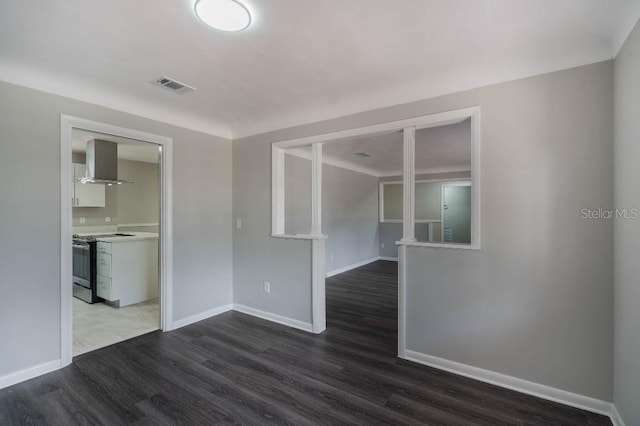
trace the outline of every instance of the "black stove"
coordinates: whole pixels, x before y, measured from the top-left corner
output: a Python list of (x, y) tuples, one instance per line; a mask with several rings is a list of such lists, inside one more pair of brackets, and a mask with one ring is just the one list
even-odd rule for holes
[(134, 236), (133, 234), (119, 233), (115, 233), (113, 234), (90, 235), (84, 236), (80, 236), (74, 233), (72, 237), (74, 241), (94, 242), (98, 238), (124, 237)]
[(96, 241), (96, 236), (92, 235), (82, 236), (77, 235), (79, 234), (73, 234), (72, 239), (74, 240), (72, 241), (83, 242), (89, 242)]
[(79, 236), (75, 233), (72, 237), (73, 267), (73, 296), (88, 303), (95, 303), (99, 301), (97, 294), (97, 270), (96, 263), (97, 249), (95, 236)]

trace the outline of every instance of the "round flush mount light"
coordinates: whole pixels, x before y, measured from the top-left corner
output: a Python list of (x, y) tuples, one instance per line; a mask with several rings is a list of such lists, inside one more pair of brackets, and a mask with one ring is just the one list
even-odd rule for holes
[(246, 29), (251, 24), (251, 16), (247, 8), (242, 4), (235, 0), (197, 0), (195, 4), (195, 13), (204, 23), (218, 30), (234, 32)]

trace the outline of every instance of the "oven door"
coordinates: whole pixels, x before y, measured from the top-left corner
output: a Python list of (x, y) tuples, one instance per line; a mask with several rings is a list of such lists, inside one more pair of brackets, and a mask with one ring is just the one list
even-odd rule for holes
[(91, 288), (91, 266), (90, 245), (87, 243), (73, 242), (73, 282), (87, 288)]

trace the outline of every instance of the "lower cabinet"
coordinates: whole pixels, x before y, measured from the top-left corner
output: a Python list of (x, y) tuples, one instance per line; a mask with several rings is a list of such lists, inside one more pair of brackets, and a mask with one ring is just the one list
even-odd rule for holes
[(99, 275), (97, 277), (97, 296), (106, 300), (113, 301), (117, 300), (116, 294), (112, 290), (111, 282), (112, 283), (111, 278), (107, 278)]
[(159, 294), (158, 267), (158, 239), (151, 239), (128, 241), (124, 239), (110, 242), (98, 241), (97, 266), (97, 296), (112, 302), (121, 307), (157, 298)]

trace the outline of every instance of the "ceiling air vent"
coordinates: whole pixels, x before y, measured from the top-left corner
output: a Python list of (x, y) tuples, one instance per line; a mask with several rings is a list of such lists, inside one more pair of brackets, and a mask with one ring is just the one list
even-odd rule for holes
[(356, 152), (358, 153), (354, 153), (354, 155), (365, 158), (367, 158), (371, 157), (371, 155), (367, 153), (363, 152)]
[(174, 93), (181, 94), (187, 93), (195, 90), (195, 88), (165, 76), (152, 81), (151, 83), (158, 86), (162, 87)]

